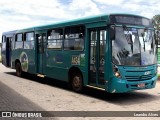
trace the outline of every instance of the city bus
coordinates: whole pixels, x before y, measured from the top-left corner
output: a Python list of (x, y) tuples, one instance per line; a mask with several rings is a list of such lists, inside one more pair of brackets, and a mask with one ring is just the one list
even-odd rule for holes
[(89, 87), (105, 91), (111, 93), (122, 93), (137, 90), (151, 89), (155, 87), (157, 79), (157, 59), (156, 42), (153, 25), (150, 19), (142, 16), (129, 14), (106, 14), (104, 15), (94, 16), (86, 18), (82, 18), (74, 20), (29, 28), (6, 32), (2, 33), (2, 64), (8, 67), (16, 70), (16, 76), (22, 76), (25, 72), (36, 75), (43, 78), (45, 77), (68, 82), (74, 91), (79, 92), (85, 87)]

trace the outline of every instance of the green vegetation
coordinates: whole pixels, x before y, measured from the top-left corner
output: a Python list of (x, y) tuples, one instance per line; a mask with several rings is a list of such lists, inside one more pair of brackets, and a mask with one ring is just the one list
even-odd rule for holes
[[(154, 27), (156, 30), (156, 39), (158, 40), (156, 40), (158, 44), (158, 57), (157, 55), (158, 59), (158, 64), (160, 64), (160, 14), (153, 16), (152, 20), (153, 22)], [(159, 76), (160, 78), (160, 75)]]
[(160, 13), (159, 15), (155, 15), (152, 19), (154, 26), (156, 30), (160, 31)]
[(153, 24), (155, 29), (156, 29), (156, 38), (159, 46), (160, 44), (160, 14), (156, 15), (152, 18), (152, 20)]

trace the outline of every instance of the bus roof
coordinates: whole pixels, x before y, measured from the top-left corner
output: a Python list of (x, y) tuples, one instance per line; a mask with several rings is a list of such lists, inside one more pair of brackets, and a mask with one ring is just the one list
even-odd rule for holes
[(99, 21), (106, 21), (110, 19), (108, 19), (109, 17), (108, 16), (110, 15), (96, 15), (98, 16), (93, 16), (82, 18), (80, 18), (72, 20), (64, 21), (56, 23), (45, 25), (37, 26), (25, 29), (19, 30), (17, 32), (23, 31), (34, 30), (48, 29), (53, 28), (62, 27), (74, 25), (78, 25), (82, 24), (91, 23)]
[(14, 35), (12, 34), (16, 33), (17, 30), (12, 30), (14, 31), (3, 32), (2, 35)]
[(111, 14), (104, 14), (92, 16), (81, 18), (71, 20), (65, 21), (60, 22), (51, 24), (45, 25), (34, 27), (36, 31), (37, 30), (38, 30), (42, 28), (44, 29), (47, 28), (45, 29), (56, 27), (62, 27), (67, 26), (76, 25), (80, 24), (78, 25), (82, 24), (91, 23), (99, 21), (104, 21), (109, 22), (109, 16), (112, 15), (133, 15), (138, 17), (142, 17), (145, 18), (145, 17), (133, 14), (119, 13), (113, 13)]
[(64, 21), (56, 23), (46, 25), (36, 26), (29, 28), (28, 28), (17, 30), (6, 32), (3, 33), (3, 35), (12, 34), (16, 32), (16, 33), (30, 31), (38, 30), (47, 29), (62, 27), (74, 25), (79, 25), (83, 24), (92, 23), (99, 21), (104, 21), (108, 22), (107, 21), (109, 22), (109, 16), (112, 15), (132, 15), (145, 18), (145, 17), (137, 15), (132, 14), (120, 13), (114, 13), (112, 14), (104, 14), (93, 16), (92, 16), (81, 18), (76, 19), (72, 20)]

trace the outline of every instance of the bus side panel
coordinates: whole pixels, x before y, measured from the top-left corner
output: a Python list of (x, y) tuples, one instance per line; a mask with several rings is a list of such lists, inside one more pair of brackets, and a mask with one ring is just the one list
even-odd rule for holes
[[(83, 77), (85, 76), (85, 72), (83, 71), (85, 71), (84, 67), (85, 65), (85, 61), (81, 60), (81, 61), (80, 63), (80, 58), (81, 52), (69, 51), (56, 51), (51, 50), (47, 51), (46, 71), (46, 75), (49, 77), (60, 80), (67, 81), (68, 81), (68, 73), (70, 68), (73, 67), (77, 67), (82, 73)], [(73, 57), (77, 57), (79, 58), (79, 62), (74, 64), (73, 63)]]
[[(19, 60), (21, 63), (21, 66), (23, 67), (23, 64), (25, 64), (21, 61), (25, 61), (23, 60), (25, 59), (26, 62), (26, 68), (23, 69), (23, 68), (22, 69), (24, 70), (22, 71), (34, 74), (36, 73), (35, 58), (35, 50), (33, 49), (34, 50), (28, 49), (29, 50), (25, 49), (27, 50), (23, 49), (14, 49), (12, 52), (12, 67), (15, 68), (15, 64), (16, 60)], [(24, 55), (27, 57), (25, 58), (23, 58)]]
[(22, 55), (24, 52), (27, 56), (28, 60), (27, 59), (28, 64), (28, 68), (27, 72), (29, 73), (36, 74), (36, 70), (35, 57), (35, 50), (33, 49), (25, 49), (24, 48), (23, 53), (21, 52)]
[(1, 58), (2, 56), (2, 64), (5, 66), (7, 66), (6, 61), (6, 42), (3, 42), (2, 45)]
[[(73, 51), (67, 50), (69, 51), (64, 51), (64, 53), (63, 54), (65, 59), (64, 60), (64, 65), (66, 69), (67, 67), (67, 71), (68, 70), (66, 74), (67, 74), (67, 79), (68, 77), (68, 73), (70, 69), (71, 71), (71, 68), (75, 68), (79, 69), (80, 73), (81, 72), (83, 79), (83, 80), (87, 80), (84, 78), (86, 78), (85, 73), (85, 66), (86, 68), (85, 63), (85, 53), (82, 51)], [(73, 72), (77, 72), (79, 71), (75, 71)]]
[(48, 77), (61, 80), (66, 81), (67, 81), (68, 71), (66, 64), (65, 66), (65, 61), (67, 61), (69, 60), (65, 58), (63, 52), (64, 51), (52, 50), (47, 50), (46, 55), (46, 73), (45, 73), (47, 77)]
[(16, 60), (19, 60), (20, 62), (20, 55), (23, 50), (24, 49), (16, 49), (12, 50), (12, 58), (11, 56), (12, 62), (12, 66), (15, 70), (15, 64)]

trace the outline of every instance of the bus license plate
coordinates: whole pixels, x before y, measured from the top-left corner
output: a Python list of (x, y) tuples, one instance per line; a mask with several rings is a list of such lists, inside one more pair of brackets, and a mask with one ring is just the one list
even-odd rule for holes
[(139, 84), (136, 86), (140, 88), (145, 87), (145, 83), (140, 83), (142, 84)]

